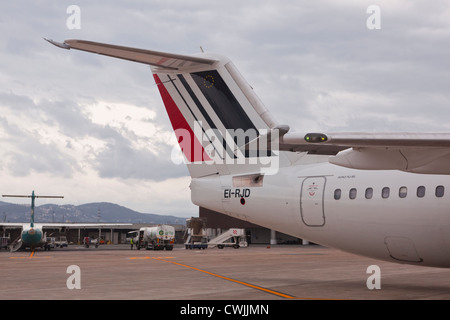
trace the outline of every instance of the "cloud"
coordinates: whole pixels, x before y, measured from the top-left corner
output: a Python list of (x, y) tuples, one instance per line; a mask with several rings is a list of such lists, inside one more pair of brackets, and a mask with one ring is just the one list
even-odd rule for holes
[(110, 137), (104, 148), (99, 151), (95, 157), (95, 162), (94, 167), (97, 171), (100, 177), (105, 178), (112, 178), (117, 177), (127, 179), (127, 178), (140, 179), (149, 179), (159, 181), (188, 175), (187, 168), (183, 165), (174, 165), (170, 159), (171, 151), (176, 146), (168, 146), (160, 145), (160, 152), (154, 153), (149, 149), (137, 149), (132, 147), (132, 142), (121, 135), (117, 134), (113, 137)]
[(51, 126), (43, 111), (40, 109), (41, 105), (33, 102), (29, 98), (12, 94), (0, 94), (0, 99), (1, 103), (0, 108), (2, 115), (0, 122), (2, 126), (2, 149), (1, 153), (3, 161), (3, 168), (8, 169), (15, 174), (22, 176), (27, 175), (32, 171), (58, 174), (69, 177), (79, 168), (77, 163), (74, 158), (60, 150), (58, 146), (58, 142), (55, 136), (55, 128)]
[(142, 107), (109, 104), (112, 106), (98, 104), (86, 106), (76, 104), (70, 101), (54, 101), (42, 100), (36, 103), (27, 97), (6, 93), (0, 94), (1, 106), (7, 118), (2, 117), (4, 140), (8, 140), (9, 150), (5, 155), (9, 160), (8, 168), (16, 175), (26, 175), (31, 172), (59, 174), (70, 177), (81, 169), (80, 164), (92, 167), (101, 178), (148, 179), (158, 181), (188, 175), (185, 166), (176, 166), (170, 169), (170, 155), (175, 145), (170, 132), (165, 132), (152, 120), (153, 114)]
[[(444, 1), (416, 1), (396, 0), (377, 3), (381, 7), (381, 30), (367, 30), (366, 23), (368, 6), (376, 3), (366, 0), (339, 2), (328, 0), (302, 2), (289, 0), (282, 3), (262, 0), (214, 2), (203, 0), (110, 1), (106, 4), (81, 0), (76, 2), (27, 1), (2, 3), (0, 13), (0, 144), (0, 175), (15, 183), (0, 184), (2, 188), (34, 189), (29, 185), (64, 187), (66, 191), (77, 190), (79, 199), (102, 201), (112, 196), (127, 202), (120, 194), (125, 189), (132, 208), (148, 206), (147, 211), (177, 210), (168, 202), (181, 181), (188, 181), (186, 167), (171, 164), (170, 155), (176, 143), (170, 124), (148, 66), (75, 51), (60, 50), (43, 41), (42, 36), (59, 40), (77, 38), (184, 54), (200, 52), (200, 45), (208, 52), (217, 52), (229, 56), (276, 119), (298, 131), (450, 131), (447, 117), (450, 100), (447, 85), (450, 81), (450, 47), (447, 40), (450, 34), (449, 5)], [(81, 29), (69, 30), (66, 26), (67, 6), (77, 4), (81, 10)], [(195, 206), (189, 206), (188, 182), (181, 193), (188, 199), (172, 201), (190, 209), (188, 215), (196, 214)]]

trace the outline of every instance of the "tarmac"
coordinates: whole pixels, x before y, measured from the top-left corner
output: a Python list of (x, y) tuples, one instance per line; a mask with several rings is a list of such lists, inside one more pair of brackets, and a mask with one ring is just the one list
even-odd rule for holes
[[(260, 302), (272, 300), (450, 300), (450, 269), (431, 268), (391, 263), (358, 256), (315, 245), (251, 245), (246, 248), (215, 248), (186, 250), (182, 245), (178, 245), (171, 251), (131, 250), (129, 245), (105, 245), (98, 248), (71, 245), (67, 248), (58, 248), (47, 251), (40, 250), (15, 252), (0, 250), (0, 300), (179, 300), (189, 302), (212, 300), (235, 301), (253, 300)], [(378, 273), (372, 270), (369, 266), (379, 266)], [(373, 288), (376, 282), (379, 288)]]

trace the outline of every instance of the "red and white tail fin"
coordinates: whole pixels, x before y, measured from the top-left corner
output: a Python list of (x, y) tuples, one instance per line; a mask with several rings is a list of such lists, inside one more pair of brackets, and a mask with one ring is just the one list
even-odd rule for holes
[[(221, 56), (213, 55), (208, 55), (208, 60), (214, 60), (216, 63), (174, 70), (158, 67), (152, 67), (154, 76), (179, 143), (186, 159), (192, 177), (198, 177), (213, 174), (236, 174), (252, 172), (260, 172), (264, 168), (274, 169), (274, 165), (279, 166), (273, 162), (279, 156), (267, 148), (267, 144), (261, 147), (261, 140), (257, 139), (262, 136), (268, 137), (268, 133), (277, 125), (253, 91), (237, 70), (231, 61)], [(245, 148), (252, 141), (258, 141), (260, 145), (253, 148)]]
[(229, 59), (220, 55), (202, 54), (188, 56), (126, 47), (79, 40), (66, 40), (63, 44), (47, 40), (61, 48), (82, 50), (150, 65), (157, 85), (192, 178), (216, 174), (270, 173), (279, 170), (279, 153), (273, 144), (278, 142), (278, 132), (276, 123), (254, 92)]

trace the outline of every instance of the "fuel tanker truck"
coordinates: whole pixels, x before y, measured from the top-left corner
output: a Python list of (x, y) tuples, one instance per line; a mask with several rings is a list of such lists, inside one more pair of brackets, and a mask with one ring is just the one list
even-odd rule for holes
[(139, 230), (138, 240), (136, 245), (137, 249), (144, 248), (148, 250), (152, 249), (155, 250), (162, 250), (164, 249), (172, 251), (175, 237), (175, 230), (173, 226), (165, 225), (159, 225), (155, 227), (144, 227)]

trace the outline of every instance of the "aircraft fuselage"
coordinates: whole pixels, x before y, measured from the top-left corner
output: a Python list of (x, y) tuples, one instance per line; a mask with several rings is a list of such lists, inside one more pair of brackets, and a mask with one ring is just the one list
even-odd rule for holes
[(34, 248), (43, 246), (46, 242), (46, 238), (41, 226), (34, 224), (34, 226), (33, 227), (29, 226), (24, 226), (24, 227), (21, 233), (22, 247), (23, 248), (30, 247), (28, 248), (34, 249)]
[(388, 261), (439, 267), (450, 267), (450, 176), (413, 174), (397, 171), (370, 171), (349, 169), (326, 163), (319, 164), (303, 165), (280, 168), (277, 175), (265, 175), (259, 183), (250, 180), (258, 175), (224, 176), (212, 176), (194, 179), (191, 184), (192, 200), (195, 204), (297, 237), (316, 243), (354, 253)]

